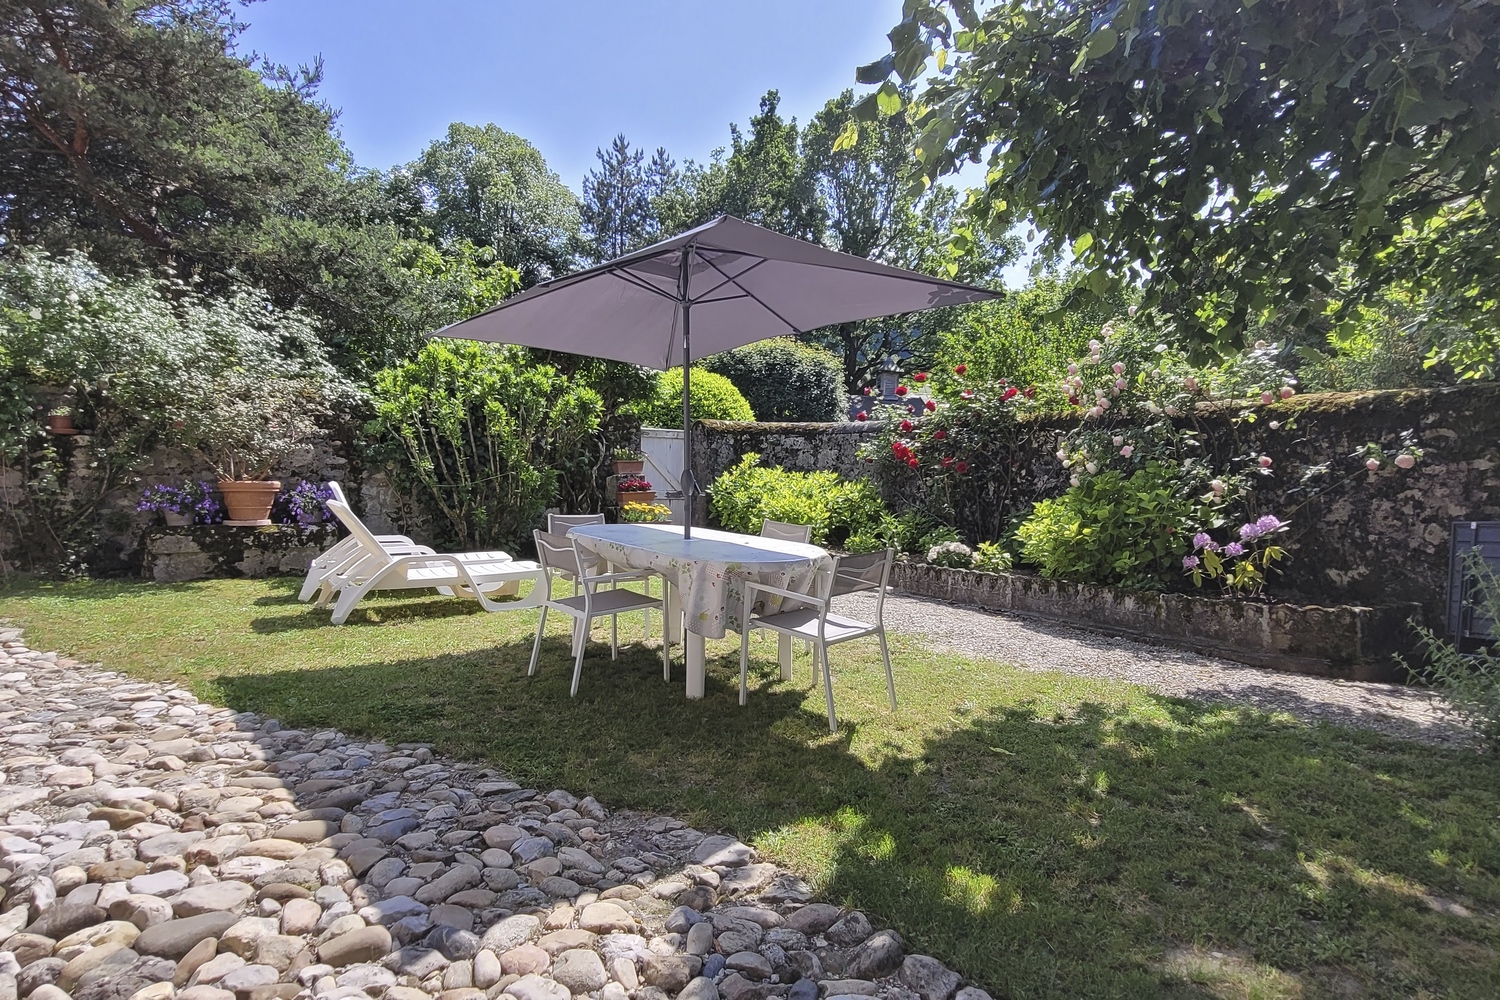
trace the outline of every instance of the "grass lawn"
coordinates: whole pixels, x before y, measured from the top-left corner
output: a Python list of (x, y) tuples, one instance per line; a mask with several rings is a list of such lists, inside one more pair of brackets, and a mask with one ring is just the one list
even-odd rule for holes
[[(1496, 997), (1500, 992), (1500, 771), (1493, 757), (1162, 697), (1132, 685), (1021, 671), (930, 651), (914, 640), (893, 637), (901, 711), (889, 714), (874, 641), (838, 647), (834, 654), (841, 732), (831, 735), (804, 656), (792, 684), (777, 679), (774, 642), (755, 641), (749, 707), (737, 706), (737, 642), (711, 643), (707, 699), (685, 701), (680, 660), (671, 687), (661, 681), (659, 652), (634, 646), (611, 665), (604, 647), (592, 646), (578, 699), (569, 700), (565, 623), (550, 626), (539, 677), (524, 677), (536, 612), (486, 616), (463, 602), (424, 597), (370, 601), (341, 629), (295, 600), (291, 581), (217, 581), (169, 586), (119, 582), (40, 584), (18, 580), (0, 591), (0, 614), (25, 625), (30, 646), (69, 652), (145, 678), (185, 684), (202, 697), (284, 720), (393, 741), (427, 741), (454, 757), (488, 760), (525, 784), (594, 794), (608, 805), (672, 812), (703, 828), (727, 828), (811, 879), (827, 897), (866, 909), (905, 933), (911, 950), (935, 954), (999, 997)], [(1440, 914), (1423, 897), (1459, 902), (1472, 916)], [(639, 618), (622, 620), (622, 635), (639, 636)]]

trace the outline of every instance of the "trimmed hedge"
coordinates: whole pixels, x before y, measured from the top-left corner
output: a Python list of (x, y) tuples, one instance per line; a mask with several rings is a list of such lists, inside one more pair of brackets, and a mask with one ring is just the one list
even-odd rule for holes
[(846, 419), (848, 399), (844, 386), (841, 360), (830, 352), (787, 336), (753, 344), (706, 358), (701, 362), (704, 368), (727, 378), (736, 386), (762, 421), (826, 422)]
[[(749, 403), (729, 379), (696, 367), (691, 379), (691, 415), (694, 420), (753, 421), (757, 418)], [(644, 425), (669, 428), (678, 427), (682, 422), (682, 368), (674, 368), (660, 374), (655, 398), (641, 408), (641, 420)]]

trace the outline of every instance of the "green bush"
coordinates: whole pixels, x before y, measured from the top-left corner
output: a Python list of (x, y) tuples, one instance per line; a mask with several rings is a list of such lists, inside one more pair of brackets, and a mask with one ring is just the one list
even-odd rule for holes
[(524, 350), (458, 341), (432, 340), (412, 361), (378, 372), (372, 392), (377, 416), (368, 429), (391, 466), (392, 478), (409, 508), (434, 514), (439, 544), (463, 550), (522, 547), (557, 494), (561, 466), (568, 456), (582, 450), (598, 429), (602, 405), (599, 394), (563, 376), (550, 366), (533, 363)]
[[(752, 421), (756, 419), (754, 411), (739, 390), (726, 378), (695, 366), (690, 382), (692, 420)], [(682, 369), (675, 368), (659, 374), (655, 397), (640, 408), (641, 423), (646, 426), (673, 428), (682, 425)]]
[(1154, 461), (1128, 476), (1115, 469), (1104, 470), (1068, 489), (1061, 497), (1040, 501), (1018, 531), (1026, 561), (1035, 565), (1044, 576), (1083, 583), (1116, 584), (1138, 589), (1158, 590), (1181, 576), (1181, 559), (1191, 551), (1193, 534), (1198, 526), (1211, 521), (1191, 489), (1187, 489), (1173, 466)]
[(702, 363), (704, 369), (728, 378), (738, 388), (761, 421), (838, 421), (846, 418), (848, 397), (844, 387), (842, 364), (836, 356), (827, 350), (785, 337), (760, 342), (706, 358)]
[(877, 489), (867, 480), (845, 481), (832, 471), (788, 472), (778, 467), (761, 467), (759, 453), (747, 453), (738, 464), (723, 473), (709, 489), (710, 508), (719, 524), (727, 530), (756, 535), (766, 519), (811, 526), (814, 544), (842, 545), (850, 536), (873, 531), (886, 513)]
[(1013, 564), (1013, 555), (997, 542), (982, 542), (975, 549), (973, 560), (973, 568), (978, 571), (989, 572), (1005, 572), (1011, 569)]
[[(255, 452), (252, 463), (277, 472), (277, 459), (313, 429), (311, 414), (355, 404), (359, 395), (332, 367), (313, 318), (301, 310), (279, 310), (257, 289), (234, 285), (212, 298), (179, 281), (107, 276), (82, 254), (49, 256), (27, 250), (0, 261), (0, 470), (22, 481), (21, 501), (4, 509), (23, 566), (36, 572), (115, 570), (97, 549), (102, 515), (122, 494), (139, 492), (139, 476), (157, 446), (195, 443), (192, 426), (216, 411), (223, 420), (214, 433), (215, 441)], [(67, 410), (88, 434), (62, 440), (42, 432), (42, 417), (52, 409)]]

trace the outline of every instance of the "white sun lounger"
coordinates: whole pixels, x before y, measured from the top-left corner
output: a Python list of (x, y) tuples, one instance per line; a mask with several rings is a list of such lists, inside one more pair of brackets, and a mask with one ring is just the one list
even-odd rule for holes
[[(326, 604), (332, 593), (331, 587), (326, 582), (332, 573), (352, 555), (359, 551), (359, 541), (351, 534), (340, 540), (323, 553), (313, 559), (298, 596), (298, 601), (307, 602), (317, 593), (319, 606)], [(433, 549), (416, 543), (406, 535), (373, 535), (380, 546), (392, 555), (408, 555), (435, 554)], [(332, 499), (347, 506), (348, 502), (340, 484), (330, 480), (327, 485), (332, 494)]]
[[(344, 624), (353, 608), (370, 592), (382, 590), (440, 589), (456, 596), (477, 600), (486, 611), (509, 611), (538, 606), (546, 595), (545, 575), (537, 562), (514, 560), (504, 551), (449, 553), (421, 552), (397, 555), (387, 550), (345, 503), (334, 500), (326, 504), (348, 531), (356, 546), (325, 577), (318, 606), (324, 606), (335, 593), (332, 623)], [(498, 601), (494, 598), (515, 595), (522, 581), (533, 580), (532, 592), (520, 600)]]

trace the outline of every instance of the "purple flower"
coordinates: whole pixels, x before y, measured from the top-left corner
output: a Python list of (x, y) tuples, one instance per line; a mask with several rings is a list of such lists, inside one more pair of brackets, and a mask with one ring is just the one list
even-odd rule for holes
[(1256, 523), (1248, 523), (1240, 527), (1238, 534), (1242, 541), (1251, 541), (1261, 536), (1265, 531)]
[(1256, 524), (1262, 534), (1268, 534), (1279, 530), (1285, 525), (1276, 516), (1269, 514), (1261, 516), (1257, 521)]
[(1185, 570), (1192, 570), (1198, 568), (1200, 561), (1196, 555), (1188, 555), (1183, 557), (1182, 563)]
[(1223, 547), (1223, 552), (1225, 556), (1231, 557), (1238, 557), (1244, 554), (1245, 548), (1240, 542), (1231, 542)]
[(1210, 535), (1204, 532), (1199, 531), (1193, 538), (1194, 550), (1201, 550), (1209, 547), (1213, 545), (1213, 541)]

